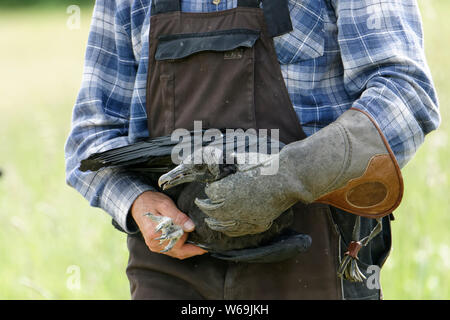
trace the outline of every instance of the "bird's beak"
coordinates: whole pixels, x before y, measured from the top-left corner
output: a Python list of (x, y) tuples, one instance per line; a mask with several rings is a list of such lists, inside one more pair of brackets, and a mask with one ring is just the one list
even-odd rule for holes
[(161, 176), (158, 181), (158, 184), (162, 190), (166, 190), (178, 185), (194, 181), (197, 175), (194, 173), (188, 171), (183, 165), (180, 165), (175, 168), (169, 172)]

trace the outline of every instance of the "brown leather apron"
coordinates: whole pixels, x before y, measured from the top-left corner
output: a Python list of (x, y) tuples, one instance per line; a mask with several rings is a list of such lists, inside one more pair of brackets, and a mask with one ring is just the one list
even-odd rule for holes
[[(192, 130), (194, 121), (201, 120), (204, 128), (280, 129), (280, 141), (287, 143), (306, 138), (289, 97), (263, 11), (258, 6), (258, 1), (239, 1), (236, 9), (208, 13), (181, 13), (179, 0), (154, 1), (151, 20), (147, 104), (148, 125), (150, 136), (155, 137), (171, 134), (177, 128)], [(339, 236), (331, 219), (330, 206), (315, 204), (307, 206), (299, 204), (294, 207), (295, 217), (294, 230), (312, 236), (312, 245), (308, 252), (299, 254), (295, 258), (279, 263), (255, 264), (227, 262), (204, 255), (182, 261), (148, 251), (141, 236), (129, 236), (128, 241), (130, 256), (127, 272), (131, 285), (132, 297), (137, 299), (342, 299), (341, 281), (336, 274), (339, 261)]]

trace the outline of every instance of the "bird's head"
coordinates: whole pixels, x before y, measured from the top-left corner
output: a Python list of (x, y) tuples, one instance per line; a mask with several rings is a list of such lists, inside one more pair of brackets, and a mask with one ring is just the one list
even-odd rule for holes
[(218, 180), (236, 171), (236, 168), (234, 164), (224, 164), (223, 152), (221, 148), (206, 146), (195, 152), (189, 157), (188, 157), (179, 165), (169, 172), (160, 177), (158, 183), (162, 190), (166, 190), (181, 184), (192, 182), (201, 182), (206, 183)]

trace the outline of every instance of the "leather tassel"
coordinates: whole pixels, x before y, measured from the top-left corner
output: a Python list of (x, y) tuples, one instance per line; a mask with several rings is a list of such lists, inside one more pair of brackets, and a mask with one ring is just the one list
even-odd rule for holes
[(361, 248), (365, 246), (377, 235), (382, 231), (382, 218), (377, 219), (377, 225), (371, 232), (368, 236), (361, 240), (356, 240), (360, 238), (360, 231), (361, 218), (359, 215), (356, 220), (353, 232), (353, 241), (351, 241), (346, 252), (345, 252), (337, 273), (340, 278), (353, 282), (362, 282), (367, 279), (360, 269), (358, 265), (358, 254)]

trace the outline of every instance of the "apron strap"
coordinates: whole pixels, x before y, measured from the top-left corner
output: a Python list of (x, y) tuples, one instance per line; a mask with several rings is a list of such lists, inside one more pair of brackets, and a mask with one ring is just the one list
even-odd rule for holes
[(262, 0), (264, 14), (268, 30), (269, 36), (274, 37), (279, 36), (289, 32), (294, 31), (293, 30), (288, 3), (289, 0)]
[(151, 11), (151, 15), (161, 14), (163, 13), (181, 11), (181, 7), (180, 0), (152, 0)]
[(279, 36), (292, 31), (293, 30), (288, 3), (289, 0), (238, 0), (238, 7), (252, 7), (259, 8), (262, 1), (264, 14), (268, 30), (269, 36), (274, 37)]
[(240, 7), (252, 7), (259, 8), (261, 0), (238, 0), (237, 6)]

